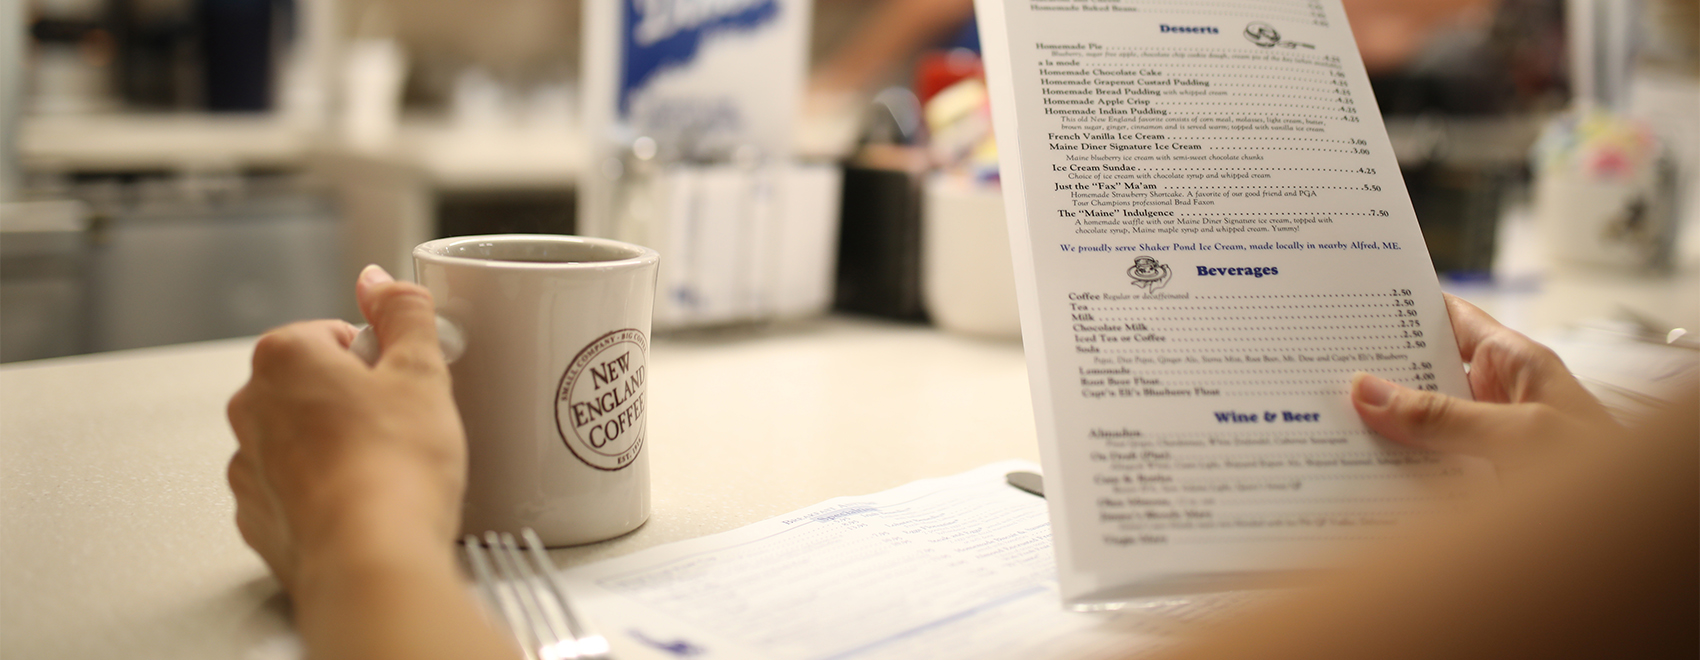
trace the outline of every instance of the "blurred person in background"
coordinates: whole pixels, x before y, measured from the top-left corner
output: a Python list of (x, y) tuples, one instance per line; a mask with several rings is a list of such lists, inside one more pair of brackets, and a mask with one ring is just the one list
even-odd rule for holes
[(1438, 33), (1460, 30), (1483, 30), (1492, 22), (1499, 0), (1342, 0), (1366, 68), (1373, 75), (1385, 74), (1403, 68), (1422, 52)]

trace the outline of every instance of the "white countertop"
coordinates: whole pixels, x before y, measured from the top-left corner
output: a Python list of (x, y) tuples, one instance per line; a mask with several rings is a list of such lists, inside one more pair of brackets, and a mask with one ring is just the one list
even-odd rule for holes
[[(282, 598), (258, 557), (242, 545), (223, 471), (235, 444), (224, 418), (224, 402), (246, 380), (251, 340), (233, 340), (20, 363), (0, 367), (0, 601), (0, 657), (13, 658), (278, 658), (291, 656)], [(571, 565), (734, 528), (837, 496), (875, 492), (920, 478), (948, 475), (1009, 457), (1038, 460), (1025, 369), (1019, 343), (963, 339), (920, 326), (832, 318), (762, 331), (658, 339), (653, 348), (651, 391), (653, 517), (642, 529), (616, 540), (552, 553), (559, 563)]]

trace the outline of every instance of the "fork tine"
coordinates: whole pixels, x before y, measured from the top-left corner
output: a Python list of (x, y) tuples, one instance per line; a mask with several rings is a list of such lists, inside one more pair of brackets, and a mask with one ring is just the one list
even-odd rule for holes
[(570, 648), (560, 650), (573, 654), (569, 657), (590, 660), (610, 660), (608, 640), (593, 632), (579, 619), (567, 595), (568, 591), (559, 576), (559, 572), (550, 558), (537, 534), (530, 528), (523, 528), (521, 533), (540, 579), (539, 584), (551, 596), (556, 608), (551, 608), (551, 612), (559, 617), (559, 621), (570, 637)]
[(499, 534), (487, 531), (486, 537), (496, 566), (521, 618), (515, 630), (517, 638), (521, 636), (520, 630), (525, 631), (520, 643), (537, 653), (540, 660), (550, 660), (542, 657), (542, 652), (556, 641), (553, 630), (541, 613), (533, 586), (526, 581), (519, 566), (515, 561), (511, 534)]
[(540, 656), (556, 650), (564, 637), (556, 624), (548, 614), (538, 589), (537, 579), (522, 555), (512, 534), (503, 532), (499, 537), (500, 543), (496, 551), (497, 563), (506, 568), (511, 583), (519, 596), (519, 601), (529, 623), (528, 628), (533, 634)]
[[(483, 543), (474, 535), (469, 534), (463, 540), (465, 551), (484, 596), (511, 633), (527, 660), (539, 660), (533, 647), (532, 641), (524, 638), (520, 630), (526, 620), (523, 613), (517, 610), (517, 596), (513, 594), (511, 585), (503, 584), (491, 571), (490, 555), (484, 550)], [(494, 550), (496, 539), (491, 538), (491, 546)], [(502, 571), (505, 578), (507, 571)]]
[(567, 596), (567, 592), (558, 575), (558, 571), (545, 551), (544, 546), (535, 531), (528, 527), (521, 530), (521, 536), (525, 542), (533, 563), (542, 577), (542, 581), (559, 605), (559, 613), (563, 621), (567, 633), (575, 643), (587, 637), (588, 631), (578, 620), (575, 612)]
[(522, 549), (511, 533), (486, 532), (483, 543), (474, 535), (465, 536), (467, 557), (485, 598), (491, 602), (514, 636), (528, 660), (610, 660), (608, 639), (590, 631), (577, 616), (566, 595), (567, 591), (537, 534), (531, 528), (524, 528), (519, 536), (525, 541)]

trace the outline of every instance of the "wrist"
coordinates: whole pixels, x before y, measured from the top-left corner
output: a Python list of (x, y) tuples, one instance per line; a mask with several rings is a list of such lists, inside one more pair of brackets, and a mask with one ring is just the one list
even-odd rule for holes
[(454, 557), (453, 529), (443, 531), (438, 525), (421, 523), (416, 515), (397, 507), (383, 506), (360, 506), (348, 508), (296, 540), (295, 596), (305, 598), (328, 585), (365, 583), (403, 576), (454, 576), (458, 570)]
[(307, 567), (370, 566), (403, 559), (413, 560), (436, 556), (451, 563), (454, 538), (459, 526), (460, 510), (459, 491), (448, 492), (411, 480), (391, 479), (378, 484), (327, 488), (320, 505), (291, 517), (290, 525), (298, 563), (305, 574)]
[(479, 658), (518, 657), (506, 636), (486, 619), (456, 560), (453, 543), (435, 538), (410, 544), (399, 537), (372, 536), (377, 541), (357, 546), (347, 552), (316, 555), (302, 562), (298, 585), (291, 590), (295, 624), (311, 657), (328, 660), (383, 658)]
[(395, 460), (352, 460), (315, 478), (310, 487), (299, 489), (295, 496), (283, 498), (285, 516), (298, 554), (305, 556), (381, 550), (396, 545), (447, 545), (458, 531), (464, 478), (437, 470), (423, 469)]

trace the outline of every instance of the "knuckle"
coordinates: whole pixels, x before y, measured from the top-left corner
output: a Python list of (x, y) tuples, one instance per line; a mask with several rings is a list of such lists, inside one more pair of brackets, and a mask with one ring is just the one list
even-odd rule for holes
[(1563, 362), (1556, 352), (1547, 346), (1531, 339), (1513, 330), (1506, 329), (1502, 332), (1496, 333), (1489, 341), (1498, 354), (1537, 368), (1563, 368)]
[(421, 351), (408, 350), (396, 352), (385, 356), (385, 366), (413, 378), (446, 379), (448, 373), (445, 365), (440, 357), (434, 356)]
[(432, 309), (433, 301), (430, 291), (419, 285), (408, 282), (393, 282), (378, 291), (374, 302), (374, 306), (380, 316), (396, 311), (417, 308)]
[(264, 371), (293, 360), (302, 352), (304, 342), (296, 326), (287, 326), (262, 335), (256, 343), (254, 349), (253, 366), (256, 371)]
[(1522, 416), (1518, 423), (1518, 427), (1536, 430), (1532, 436), (1548, 438), (1574, 431), (1578, 425), (1577, 421), (1558, 408), (1543, 404), (1517, 405), (1514, 411)]
[(1405, 406), (1401, 407), (1403, 417), (1408, 425), (1414, 428), (1429, 428), (1443, 423), (1450, 414), (1452, 406), (1449, 397), (1423, 392), (1412, 396)]
[[(247, 408), (248, 388), (244, 387), (234, 394), (227, 403), (225, 410), (227, 419), (235, 426), (238, 420), (242, 418), (246, 413)], [(240, 441), (240, 434), (237, 439)]]
[(238, 453), (228, 462), (226, 470), (226, 478), (233, 491), (240, 495), (250, 485), (253, 473), (242, 455)]
[(1543, 344), (1531, 341), (1528, 349), (1531, 363), (1535, 364), (1545, 370), (1562, 370), (1568, 373), (1568, 369), (1562, 359), (1553, 349)]

